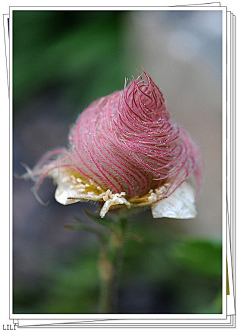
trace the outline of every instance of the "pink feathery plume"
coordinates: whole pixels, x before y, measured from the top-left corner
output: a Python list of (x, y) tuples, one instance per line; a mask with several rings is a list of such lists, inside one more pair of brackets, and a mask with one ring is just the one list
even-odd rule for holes
[(198, 196), (202, 175), (202, 165), (200, 152), (197, 146), (183, 129), (171, 119), (170, 113), (166, 106), (162, 93), (149, 76), (143, 70), (143, 75), (127, 84), (125, 80), (124, 89), (98, 99), (91, 103), (80, 115), (70, 133), (70, 148), (54, 150), (45, 155), (33, 170), (32, 175), (37, 182), (37, 188), (45, 177), (51, 174), (53, 170), (64, 168), (77, 172), (83, 177), (90, 179), (104, 191), (109, 189), (114, 193), (125, 192), (127, 200), (137, 197), (141, 197), (151, 190), (161, 186), (167, 182), (169, 183), (164, 197), (171, 195), (192, 173), (196, 180)]

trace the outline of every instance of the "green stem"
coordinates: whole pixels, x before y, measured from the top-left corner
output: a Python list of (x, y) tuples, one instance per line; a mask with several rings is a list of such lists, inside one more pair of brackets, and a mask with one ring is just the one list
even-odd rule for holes
[(110, 232), (108, 239), (107, 244), (102, 244), (99, 258), (99, 262), (100, 288), (99, 313), (116, 313), (117, 309), (117, 301), (119, 281), (120, 272), (123, 258), (124, 247), (124, 243), (127, 235), (127, 220), (124, 218), (120, 218), (118, 222), (118, 230)]

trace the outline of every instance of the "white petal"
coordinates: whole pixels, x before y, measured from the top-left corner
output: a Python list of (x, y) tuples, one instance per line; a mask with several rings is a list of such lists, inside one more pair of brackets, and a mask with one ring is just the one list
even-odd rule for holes
[(71, 190), (70, 188), (66, 189), (62, 189), (61, 186), (58, 186), (55, 192), (55, 199), (61, 204), (66, 205), (78, 202), (82, 200), (88, 200), (97, 201), (101, 200), (101, 197), (98, 195), (80, 194), (75, 191), (76, 190)]
[(168, 198), (164, 199), (152, 204), (152, 212), (153, 218), (158, 218), (167, 217), (172, 218), (183, 219), (194, 218), (197, 214), (195, 204), (195, 195), (193, 187), (185, 181), (176, 189), (174, 193), (169, 196)]
[(71, 184), (70, 185), (68, 181), (66, 181), (64, 175), (58, 175), (57, 180), (56, 178), (57, 184), (57, 188), (55, 192), (55, 199), (61, 204), (66, 205), (78, 202), (82, 200), (87, 200), (98, 201), (102, 199), (100, 195), (96, 195), (87, 193), (80, 193), (76, 190), (74, 186), (72, 187), (74, 188), (70, 188)]
[(56, 201), (60, 203), (61, 204), (65, 205), (70, 204), (75, 202), (75, 200), (68, 199), (69, 195), (69, 194), (70, 193), (65, 190), (60, 188), (60, 186), (58, 186), (55, 192), (55, 197)]

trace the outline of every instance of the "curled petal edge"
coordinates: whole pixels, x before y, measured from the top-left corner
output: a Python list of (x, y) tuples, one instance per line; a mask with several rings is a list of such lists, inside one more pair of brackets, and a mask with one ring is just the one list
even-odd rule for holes
[(195, 197), (194, 199), (195, 193), (193, 187), (189, 183), (185, 181), (167, 198), (152, 204), (151, 206), (153, 218), (160, 218), (164, 217), (182, 219), (186, 219), (195, 218), (197, 214), (195, 203)]

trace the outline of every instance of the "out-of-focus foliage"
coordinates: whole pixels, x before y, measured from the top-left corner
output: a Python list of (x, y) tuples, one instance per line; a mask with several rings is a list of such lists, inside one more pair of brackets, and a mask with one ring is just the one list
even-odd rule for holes
[[(154, 222), (151, 221), (144, 225), (142, 221), (134, 221), (131, 232), (144, 240), (140, 242), (128, 238), (125, 247), (125, 254), (120, 283), (119, 300), (119, 313), (172, 313), (179, 314), (184, 313), (188, 314), (195, 313), (221, 313), (221, 244), (215, 241), (192, 238), (188, 239), (179, 235), (171, 233), (167, 228), (159, 232), (154, 229)], [(94, 241), (91, 248), (79, 258), (77, 254), (71, 257), (71, 262), (60, 265), (47, 275), (44, 281), (46, 286), (44, 291), (40, 290), (35, 293), (35, 301), (25, 299), (23, 302), (16, 286), (15, 313), (21, 312), (21, 307), (32, 313), (97, 313), (98, 293), (98, 242)]]
[(123, 68), (123, 49), (121, 45), (121, 20), (123, 12), (109, 11), (16, 11), (13, 15), (13, 65), (14, 69), (13, 84), (14, 98), (16, 102), (25, 100), (40, 91), (58, 87), (70, 98), (76, 103), (80, 102), (86, 106), (88, 102), (118, 89), (122, 89), (124, 81)]
[(214, 278), (221, 278), (222, 272), (221, 243), (216, 241), (214, 242), (206, 240), (195, 240), (190, 238), (183, 240), (174, 246), (172, 253), (173, 253), (173, 257), (177, 259), (183, 266), (201, 275)]

